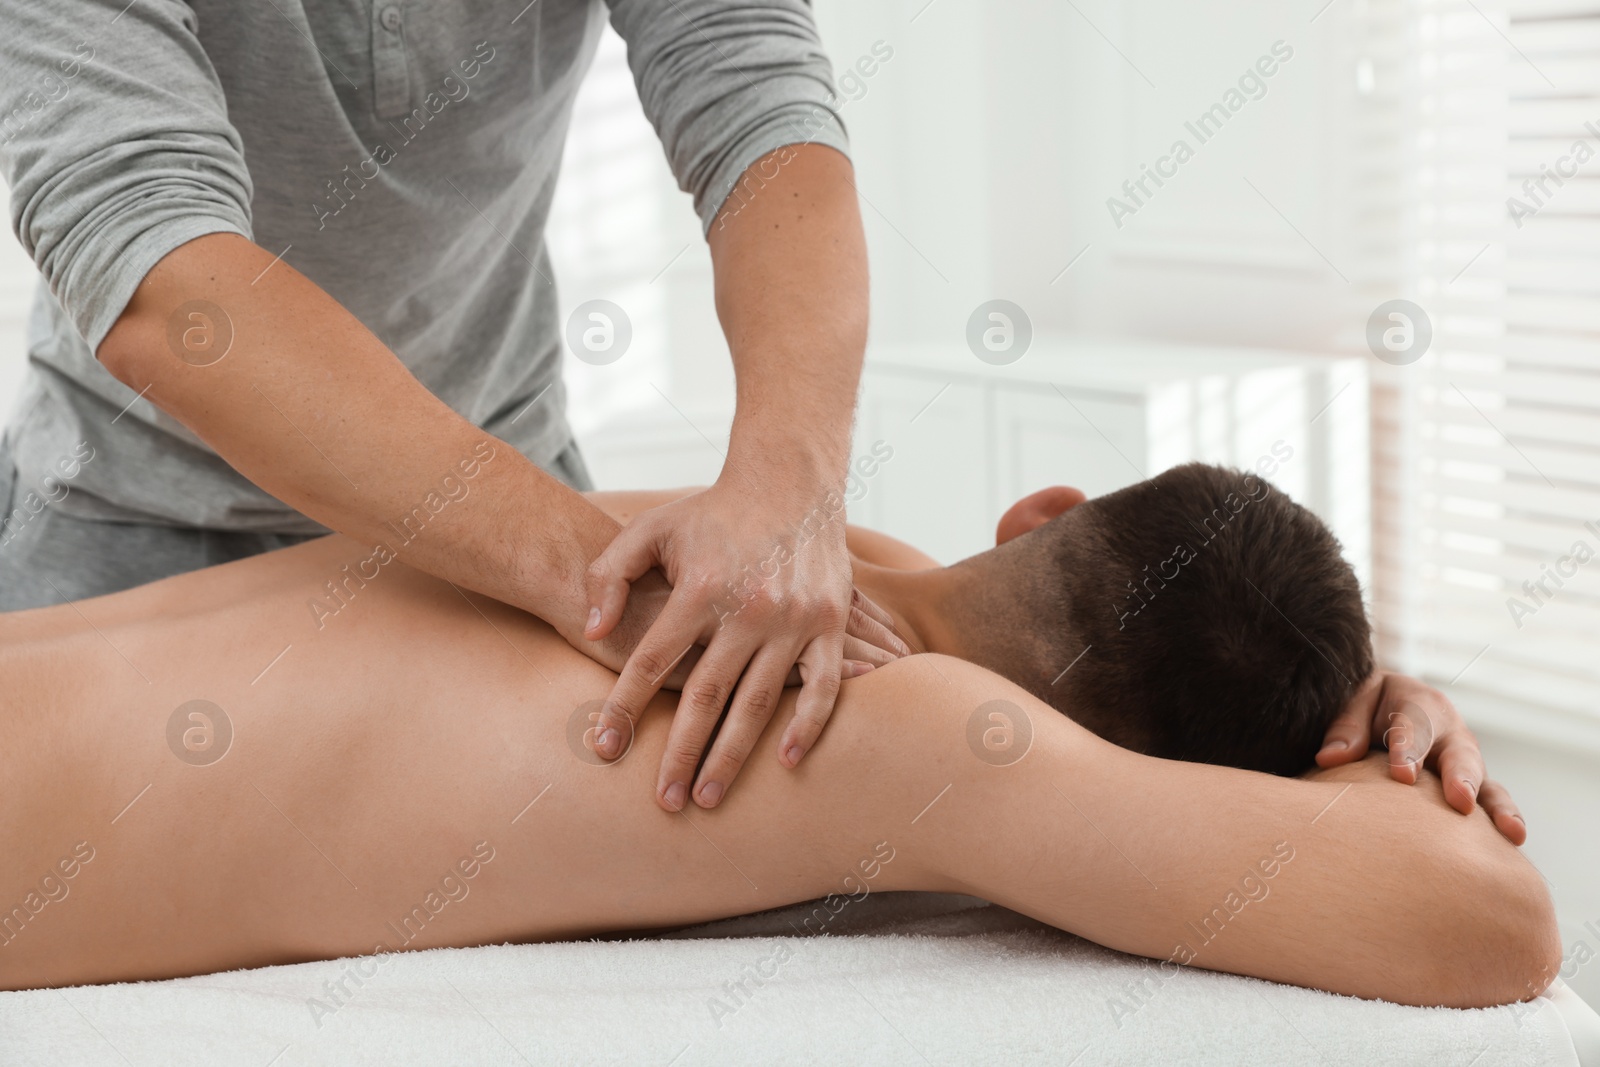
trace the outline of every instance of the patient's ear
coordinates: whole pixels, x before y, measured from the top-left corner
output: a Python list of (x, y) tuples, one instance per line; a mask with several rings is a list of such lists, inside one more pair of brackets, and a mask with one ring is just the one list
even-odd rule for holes
[(1086, 494), (1077, 488), (1062, 486), (1054, 486), (1036, 492), (1021, 499), (1011, 506), (1000, 519), (996, 533), (996, 545), (1002, 544), (1051, 520), (1087, 500)]

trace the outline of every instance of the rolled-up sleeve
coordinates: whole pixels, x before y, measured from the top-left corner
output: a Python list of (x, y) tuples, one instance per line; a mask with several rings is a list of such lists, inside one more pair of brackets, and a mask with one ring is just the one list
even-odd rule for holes
[(7, 71), (0, 97), (0, 167), (10, 188), (12, 228), (91, 350), (96, 350), (147, 272), (175, 247), (207, 233), (230, 232), (251, 237), (251, 186), (238, 133), (229, 122), (225, 98), (214, 69), (198, 42), (194, 12), (180, 0), (50, 0), (0, 0), (0, 67)]
[(629, 63), (644, 109), (661, 140), (679, 186), (691, 194), (704, 231), (709, 229), (743, 172), (769, 153), (789, 145), (817, 142), (847, 153), (848, 143), (833, 91), (831, 66), (821, 46), (809, 4), (801, 0), (609, 0), (612, 24), (627, 44)]

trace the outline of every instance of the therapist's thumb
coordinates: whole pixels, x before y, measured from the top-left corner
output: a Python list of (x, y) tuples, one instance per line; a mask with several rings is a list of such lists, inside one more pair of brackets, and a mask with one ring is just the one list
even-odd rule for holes
[(597, 641), (609, 634), (621, 620), (627, 604), (631, 584), (657, 565), (658, 553), (653, 523), (636, 521), (622, 529), (609, 545), (590, 565), (585, 576), (585, 587), (589, 610), (584, 630), (585, 638)]

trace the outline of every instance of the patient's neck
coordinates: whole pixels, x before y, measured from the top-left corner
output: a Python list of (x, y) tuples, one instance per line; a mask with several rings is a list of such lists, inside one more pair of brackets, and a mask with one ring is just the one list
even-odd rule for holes
[(955, 566), (913, 571), (886, 568), (857, 559), (853, 561), (855, 586), (893, 617), (899, 632), (914, 652), (934, 652), (965, 659), (994, 669), (997, 665), (993, 638), (1016, 621), (996, 618), (993, 582), (989, 567), (978, 557)]

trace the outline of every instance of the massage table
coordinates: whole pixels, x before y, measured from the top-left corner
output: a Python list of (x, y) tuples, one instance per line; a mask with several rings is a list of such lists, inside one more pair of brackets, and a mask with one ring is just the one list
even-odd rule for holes
[(1401, 1007), (1187, 968), (1167, 978), (1152, 961), (1117, 953), (968, 896), (880, 892), (846, 903), (800, 905), (655, 936), (413, 952), (238, 971), (184, 979), (0, 994), (0, 1064), (240, 1065), (286, 1067), (312, 1064), (461, 1065), (608, 1063), (654, 1065), (845, 1063), (898, 1064), (1427, 1064), (1431, 1067), (1600, 1067), (1600, 1017), (1562, 985), (1529, 1004), (1470, 1011)]

